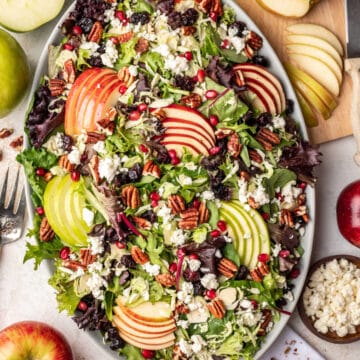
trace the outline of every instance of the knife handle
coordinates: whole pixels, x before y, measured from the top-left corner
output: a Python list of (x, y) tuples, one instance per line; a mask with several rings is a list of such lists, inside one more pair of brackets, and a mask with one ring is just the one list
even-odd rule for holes
[(351, 77), (352, 81), (352, 92), (351, 107), (351, 111), (350, 115), (353, 133), (356, 142), (357, 150), (354, 156), (354, 160), (359, 167), (360, 165), (360, 58), (354, 58), (350, 59), (345, 59), (345, 69)]

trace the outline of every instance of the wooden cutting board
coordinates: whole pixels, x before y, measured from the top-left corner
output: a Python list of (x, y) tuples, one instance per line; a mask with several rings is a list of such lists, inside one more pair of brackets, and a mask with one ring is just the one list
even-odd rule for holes
[[(286, 40), (286, 27), (291, 24), (299, 22), (308, 22), (323, 25), (335, 33), (345, 46), (346, 42), (345, 27), (345, 19), (344, 0), (321, 0), (306, 16), (301, 19), (288, 19), (268, 12), (259, 5), (256, 0), (236, 0), (252, 19), (265, 35), (272, 46), (282, 61), (286, 60), (285, 42)], [(351, 79), (347, 74), (346, 74), (343, 81), (340, 96), (338, 99), (338, 106), (329, 119), (325, 120), (320, 119), (318, 127), (308, 128), (309, 135), (311, 142), (319, 144), (352, 134), (350, 119)]]

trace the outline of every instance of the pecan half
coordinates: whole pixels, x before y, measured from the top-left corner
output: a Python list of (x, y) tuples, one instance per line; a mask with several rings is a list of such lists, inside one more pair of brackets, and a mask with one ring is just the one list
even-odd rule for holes
[(40, 227), (39, 234), (40, 240), (44, 242), (48, 242), (52, 240), (55, 236), (55, 234), (50, 225), (46, 217), (44, 217), (41, 222)]
[(47, 171), (44, 176), (45, 177), (43, 177), (46, 182), (48, 182), (53, 178), (53, 174), (49, 171)]
[(227, 258), (223, 257), (219, 262), (217, 268), (218, 271), (223, 275), (228, 278), (230, 278), (234, 277), (238, 269), (237, 265), (231, 260)]
[(189, 307), (185, 304), (182, 302), (177, 302), (175, 308), (176, 313), (181, 314), (188, 314), (190, 311)]
[(115, 127), (115, 122), (112, 120), (108, 118), (104, 118), (97, 121), (98, 126), (102, 132), (103, 132), (107, 135), (112, 135), (114, 131)]
[(270, 273), (270, 272), (269, 268), (267, 264), (263, 262), (259, 262), (257, 266), (257, 269), (260, 274), (264, 277)]
[(199, 224), (207, 223), (208, 219), (209, 221), (210, 213), (206, 206), (206, 202), (201, 202), (198, 210), (199, 212)]
[(64, 64), (64, 68), (63, 77), (65, 81), (66, 82), (71, 84), (75, 82), (76, 74), (76, 72), (74, 63), (72, 59), (67, 59)]
[(249, 273), (252, 279), (257, 282), (261, 282), (263, 278), (262, 274), (259, 272), (257, 268), (255, 268), (251, 270), (250, 269)]
[(249, 181), (251, 177), (249, 173), (246, 171), (241, 171), (240, 174), (240, 178), (244, 179), (245, 181)]
[(257, 202), (255, 200), (252, 196), (249, 196), (247, 200), (249, 205), (254, 209), (258, 209), (260, 206), (261, 205)]
[(154, 161), (150, 160), (148, 160), (145, 164), (143, 168), (142, 175), (145, 176), (150, 175), (158, 179), (161, 177), (161, 172), (160, 168)]
[(218, 319), (222, 319), (225, 315), (226, 311), (226, 309), (222, 300), (218, 298), (216, 298), (207, 304), (208, 309), (213, 316)]
[(295, 225), (294, 221), (293, 216), (290, 210), (286, 209), (282, 209), (280, 213), (280, 224), (282, 225), (286, 225), (290, 227), (294, 227)]
[(81, 250), (80, 248), (80, 263), (86, 267), (90, 264), (91, 264), (95, 261), (97, 256), (92, 254), (91, 250), (86, 248), (82, 248)]
[(161, 121), (167, 118), (166, 112), (162, 108), (159, 108), (155, 109), (152, 113), (152, 115), (156, 117), (157, 119)]
[(141, 202), (139, 190), (134, 186), (132, 185), (126, 185), (126, 186), (122, 188), (121, 195), (121, 197), (124, 203), (129, 207), (133, 209), (135, 209), (141, 205)]
[(235, 158), (237, 158), (240, 154), (242, 148), (242, 144), (240, 144), (239, 138), (237, 134), (234, 133), (229, 136), (229, 139), (227, 143), (227, 150), (230, 155)]
[(100, 184), (101, 178), (100, 179), (99, 168), (99, 156), (95, 155), (93, 155), (89, 163), (89, 167), (90, 173), (96, 185)]
[(129, 32), (121, 34), (116, 37), (118, 40), (120, 44), (126, 43), (127, 42), (133, 38), (134, 37), (134, 33), (133, 31), (129, 31)]
[(75, 166), (75, 165), (70, 162), (67, 154), (65, 154), (61, 156), (58, 161), (58, 165), (63, 168), (67, 171), (70, 172), (74, 170)]
[(272, 317), (271, 311), (268, 309), (264, 309), (262, 312), (263, 316), (263, 320), (261, 324), (257, 334), (260, 336), (266, 335), (265, 334), (267, 329), (271, 321)]
[(91, 42), (99, 43), (102, 37), (103, 32), (103, 28), (101, 23), (98, 21), (96, 21), (93, 25), (90, 32), (88, 36), (88, 41)]
[(198, 226), (199, 212), (197, 209), (193, 208), (189, 208), (189, 209), (181, 211), (180, 216), (182, 220), (178, 224), (180, 229), (188, 230), (196, 228)]
[(216, 15), (216, 17), (222, 16), (223, 14), (223, 8), (221, 0), (196, 0), (197, 3), (200, 10), (205, 13), (212, 13)]
[(247, 44), (254, 50), (258, 50), (262, 47), (263, 43), (263, 41), (261, 37), (256, 33), (254, 31), (250, 31), (246, 37), (245, 40), (246, 44)]
[(49, 80), (49, 87), (51, 94), (51, 96), (56, 97), (60, 95), (64, 91), (66, 86), (66, 82), (62, 79), (54, 78)]
[(254, 138), (263, 146), (266, 151), (271, 151), (273, 147), (273, 145), (276, 145), (280, 143), (280, 139), (279, 136), (270, 130), (266, 128), (262, 128), (257, 134)]
[(252, 161), (253, 161), (260, 164), (263, 162), (263, 158), (262, 157), (257, 151), (253, 149), (249, 149), (249, 156), (251, 160)]
[(225, 128), (220, 128), (215, 131), (215, 137), (220, 140), (225, 138), (229, 136), (234, 134), (234, 130)]
[(21, 151), (23, 146), (23, 136), (20, 136), (10, 142), (9, 145), (11, 147), (17, 151)]
[(86, 137), (85, 143), (88, 144), (94, 144), (100, 141), (104, 141), (106, 138), (106, 134), (104, 133), (91, 132), (87, 132)]
[(119, 80), (120, 80), (128, 89), (135, 80), (135, 77), (131, 75), (128, 67), (124, 67), (119, 70), (117, 75)]
[(152, 225), (150, 221), (144, 218), (136, 216), (132, 216), (132, 218), (135, 223), (138, 227), (142, 229), (147, 230), (151, 229)]
[(80, 268), (85, 270), (86, 268), (87, 267), (83, 265), (79, 262), (74, 260), (70, 260), (68, 259), (62, 261), (62, 266), (71, 270), (74, 271), (78, 270)]
[(242, 71), (238, 69), (238, 70), (235, 71), (234, 81), (237, 86), (241, 88), (245, 87), (246, 85), (245, 77), (244, 76)]
[(137, 44), (135, 46), (135, 51), (140, 54), (144, 53), (148, 50), (150, 45), (148, 40), (142, 37), (141, 36), (138, 40)]
[(193, 26), (184, 26), (181, 28), (183, 36), (188, 36), (192, 35), (196, 32), (196, 28)]
[(10, 129), (8, 128), (2, 128), (0, 131), (0, 139), (3, 139), (8, 137), (12, 135), (14, 131), (11, 127)]
[(202, 102), (202, 99), (200, 95), (196, 93), (192, 93), (189, 95), (185, 95), (181, 97), (180, 103), (191, 108), (196, 109), (201, 106)]
[(176, 283), (176, 279), (174, 275), (166, 273), (162, 273), (164, 274), (160, 274), (155, 277), (156, 281), (162, 285), (166, 287), (170, 287), (175, 285)]
[(147, 254), (142, 251), (138, 246), (133, 246), (131, 249), (131, 256), (136, 263), (142, 265), (147, 264), (145, 263), (149, 262), (149, 258)]
[(244, 50), (245, 56), (250, 59), (252, 59), (254, 57), (255, 53), (254, 49), (248, 44), (246, 44)]
[(185, 201), (183, 197), (179, 195), (170, 195), (167, 202), (168, 207), (171, 209), (172, 214), (177, 214), (185, 210)]

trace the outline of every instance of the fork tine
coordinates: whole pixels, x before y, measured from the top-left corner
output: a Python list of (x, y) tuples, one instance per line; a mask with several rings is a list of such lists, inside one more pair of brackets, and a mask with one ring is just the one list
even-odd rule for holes
[(15, 215), (19, 216), (23, 216), (24, 214), (26, 202), (25, 193), (25, 191), (23, 187), (21, 194), (21, 197), (17, 208), (16, 211)]
[(8, 209), (14, 213), (14, 208), (18, 186), (20, 174), (20, 170), (18, 167), (18, 171), (17, 173), (15, 182), (10, 199), (7, 209)]
[(0, 197), (0, 206), (4, 207), (5, 209), (6, 192), (7, 192), (8, 182), (9, 168), (8, 168), (5, 175), (5, 179), (3, 183), (2, 189)]

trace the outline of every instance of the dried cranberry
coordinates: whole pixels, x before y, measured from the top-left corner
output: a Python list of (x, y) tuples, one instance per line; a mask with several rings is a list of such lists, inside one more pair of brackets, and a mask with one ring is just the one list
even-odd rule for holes
[(258, 308), (258, 304), (255, 300), (251, 300), (251, 304), (254, 310), (256, 310)]
[(196, 271), (192, 271), (188, 268), (186, 268), (183, 272), (183, 276), (186, 281), (193, 282), (200, 280), (200, 273)]
[(130, 269), (135, 269), (136, 267), (136, 263), (131, 256), (132, 255), (123, 255), (120, 260), (120, 263), (126, 267)]
[(168, 16), (168, 25), (172, 28), (170, 29), (174, 30), (182, 26), (182, 23), (181, 14), (182, 13), (174, 11), (176, 12), (171, 12)]
[(240, 21), (237, 21), (228, 26), (228, 31), (231, 36), (239, 36), (241, 37), (244, 30), (246, 30), (246, 25), (245, 23)]
[(294, 104), (293, 100), (289, 99), (286, 99), (286, 113), (289, 114), (293, 113), (294, 111)]
[(175, 75), (174, 83), (175, 87), (181, 88), (183, 90), (189, 91), (193, 91), (196, 83), (192, 77), (188, 76)]
[(150, 15), (149, 13), (145, 11), (140, 11), (142, 12), (136, 12), (131, 15), (130, 19), (130, 23), (135, 24), (135, 25), (141, 23), (139, 24), (143, 25), (147, 24), (150, 20)]
[(269, 213), (265, 212), (261, 214), (263, 219), (266, 221), (267, 221), (271, 218), (270, 217)]
[(269, 66), (269, 62), (267, 58), (263, 56), (259, 55), (255, 55), (252, 59), (253, 63), (264, 67), (268, 67)]
[(182, 14), (181, 15), (181, 22), (183, 26), (191, 26), (197, 21), (198, 17), (198, 12), (193, 8), (189, 8)]
[(82, 17), (79, 21), (78, 24), (82, 29), (84, 33), (89, 33), (91, 30), (93, 26), (94, 22), (92, 19), (86, 17)]
[(199, 209), (200, 205), (201, 205), (201, 201), (200, 200), (196, 198), (196, 199), (193, 200), (193, 208), (198, 209)]
[(238, 280), (244, 280), (246, 279), (249, 272), (246, 266), (244, 265), (240, 265), (240, 266), (237, 273), (236, 278)]
[(125, 271), (123, 272), (122, 272), (119, 278), (119, 283), (120, 285), (124, 285), (126, 282), (130, 280), (132, 276), (130, 272), (129, 271)]
[(290, 273), (289, 276), (290, 278), (295, 279), (300, 275), (300, 272), (299, 268), (293, 268)]
[(164, 0), (157, 3), (157, 8), (160, 12), (165, 14), (167, 15), (173, 12), (174, 8), (175, 5), (174, 0)]
[(225, 49), (228, 49), (230, 45), (230, 41), (228, 39), (224, 39), (221, 44), (221, 47)]
[(273, 116), (269, 113), (265, 112), (265, 113), (260, 114), (257, 119), (257, 124), (262, 127), (267, 125), (271, 123), (272, 117)]
[(192, 283), (193, 285), (193, 292), (194, 296), (203, 295), (205, 290), (206, 289), (202, 286), (201, 281), (196, 281)]

